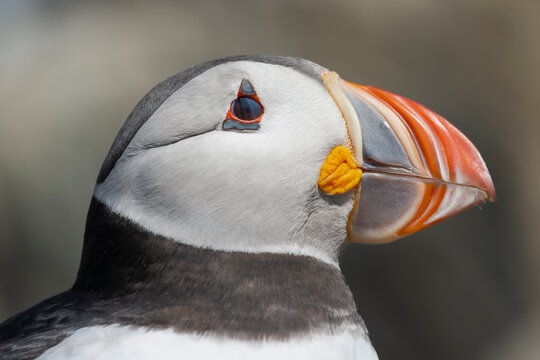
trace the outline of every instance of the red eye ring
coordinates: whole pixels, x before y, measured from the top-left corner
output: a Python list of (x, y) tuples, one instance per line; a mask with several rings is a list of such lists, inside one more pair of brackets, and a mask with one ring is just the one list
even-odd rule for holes
[(226, 130), (232, 129), (239, 130), (257, 130), (264, 114), (264, 108), (253, 87), (249, 80), (244, 79), (241, 84), (237, 96), (237, 98), (232, 101), (223, 124), (223, 129)]
[(264, 109), (258, 98), (255, 96), (250, 95), (248, 96), (240, 96), (235, 99), (231, 104), (229, 110), (227, 114), (227, 118), (233, 120), (243, 123), (251, 123), (260, 122), (263, 114), (264, 114)]

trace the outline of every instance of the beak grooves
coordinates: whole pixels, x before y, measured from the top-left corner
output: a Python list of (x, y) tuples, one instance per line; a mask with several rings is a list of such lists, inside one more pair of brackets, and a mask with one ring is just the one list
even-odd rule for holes
[[(415, 109), (407, 104), (402, 97), (373, 87), (366, 87), (366, 91), (370, 93), (393, 109), (401, 118), (405, 120), (404, 122), (408, 127), (410, 132), (422, 151), (424, 163), (424, 167), (428, 170), (431, 175), (439, 179), (443, 179), (441, 168), (438, 164), (447, 165), (445, 157), (440, 155), (440, 146), (434, 146), (435, 142), (440, 142), (436, 133), (431, 134), (425, 123), (414, 120), (420, 117), (419, 116)], [(416, 104), (418, 108), (421, 105)], [(407, 102), (412, 103), (409, 99)]]
[[(458, 130), (441, 116), (418, 103), (398, 95), (374, 87), (358, 85), (344, 81), (346, 87), (352, 89), (380, 111), (385, 117), (407, 149), (411, 163), (418, 171), (420, 176), (455, 184), (470, 186), (480, 189), (486, 193), (487, 200), (495, 200), (496, 196), (494, 187), (484, 162), (474, 145)], [(397, 124), (403, 124), (406, 128), (406, 135), (399, 129)], [(420, 151), (409, 151), (416, 148)]]
[[(363, 175), (355, 194), (355, 203), (349, 219), (348, 231), (351, 242), (378, 243), (392, 241), (420, 230), (487, 200), (495, 200), (495, 189), (485, 163), (474, 145), (458, 130), (441, 116), (421, 105), (404, 97), (373, 87), (359, 85), (342, 80), (334, 73), (328, 73), (325, 79), (328, 89), (341, 110), (347, 125), (352, 150), (357, 160)], [(331, 172), (325, 178), (331, 179)]]
[[(419, 207), (415, 215), (411, 220), (398, 234), (400, 236), (405, 236), (418, 231), (434, 223), (429, 221), (432, 216), (440, 206), (445, 194), (445, 187), (434, 185), (436, 184), (425, 184), (426, 187), (422, 202)], [(442, 217), (439, 221), (443, 220)]]

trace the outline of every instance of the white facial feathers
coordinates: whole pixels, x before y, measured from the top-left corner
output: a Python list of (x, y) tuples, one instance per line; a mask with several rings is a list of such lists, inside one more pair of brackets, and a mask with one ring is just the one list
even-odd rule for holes
[[(333, 147), (347, 144), (347, 130), (339, 110), (323, 85), (312, 78), (292, 68), (257, 62), (239, 61), (219, 65), (197, 76), (170, 96), (139, 130), (105, 181), (96, 187), (94, 195), (115, 212), (130, 219), (151, 232), (191, 245), (231, 251), (290, 253), (315, 256), (328, 262), (335, 262), (338, 248), (346, 237), (346, 222), (352, 207), (352, 193), (331, 197), (319, 192), (317, 181), (321, 165)], [(236, 97), (242, 79), (249, 79), (265, 109), (260, 129), (255, 131), (223, 131), (221, 126), (231, 103)]]

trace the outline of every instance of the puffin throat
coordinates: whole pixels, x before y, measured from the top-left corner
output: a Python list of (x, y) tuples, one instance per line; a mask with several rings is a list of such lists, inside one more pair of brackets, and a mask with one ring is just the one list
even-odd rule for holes
[(150, 233), (128, 220), (112, 212), (103, 204), (94, 198), (89, 211), (81, 264), (73, 290), (81, 298), (92, 298), (101, 302), (118, 302), (119, 312), (109, 321), (153, 327), (173, 328), (185, 332), (225, 334), (235, 338), (268, 338), (283, 339), (312, 332), (339, 333), (353, 329), (363, 336), (367, 336), (361, 319), (356, 310), (352, 295), (339, 269), (309, 256), (267, 253), (256, 254), (205, 249), (184, 244)]

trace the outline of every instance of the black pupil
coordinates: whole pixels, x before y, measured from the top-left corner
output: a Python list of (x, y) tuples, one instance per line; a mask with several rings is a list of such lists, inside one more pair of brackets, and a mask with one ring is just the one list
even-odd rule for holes
[(232, 106), (232, 110), (235, 116), (239, 119), (244, 120), (248, 120), (246, 121), (257, 119), (262, 113), (262, 108), (260, 104), (255, 100), (249, 97), (240, 97), (235, 100)]

